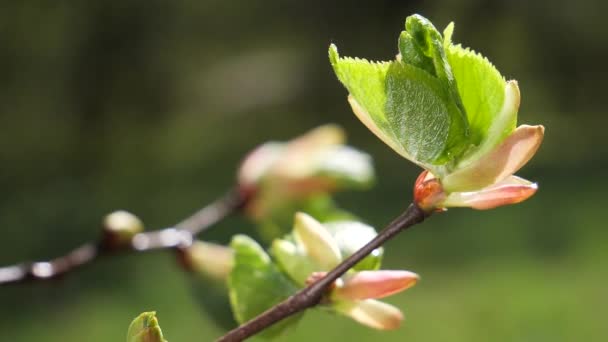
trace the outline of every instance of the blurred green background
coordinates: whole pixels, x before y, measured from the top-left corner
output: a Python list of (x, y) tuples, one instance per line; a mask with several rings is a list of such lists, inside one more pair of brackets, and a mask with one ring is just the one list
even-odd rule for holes
[[(334, 340), (371, 341), (608, 341), (608, 244), (607, 215), (606, 84), (608, 52), (607, 1), (477, 1), (292, 1), (39, 1), (3, 1), (0, 12), (0, 264), (48, 258), (98, 236), (101, 216), (117, 208), (127, 209), (141, 216), (149, 228), (167, 227), (220, 195), (234, 183), (235, 168), (244, 154), (257, 144), (270, 139), (286, 140), (322, 123), (335, 122), (348, 129), (350, 143), (374, 155), (379, 181), (371, 191), (339, 194), (338, 202), (380, 229), (411, 200), (411, 186), (420, 170), (392, 152), (362, 126), (350, 111), (344, 90), (334, 76), (327, 59), (327, 46), (334, 41), (344, 55), (391, 60), (406, 16), (418, 11), (441, 28), (455, 20), (455, 40), (484, 53), (507, 78), (517, 78), (523, 95), (519, 122), (546, 125), (546, 138), (540, 152), (519, 175), (540, 183), (540, 191), (526, 203), (491, 211), (449, 210), (387, 244), (385, 268), (407, 268), (423, 275), (418, 287), (389, 299), (405, 311), (407, 319), (401, 330), (377, 333), (343, 318), (312, 310), (282, 341)], [(209, 341), (223, 333), (195, 299), (207, 293), (203, 283), (193, 292), (192, 280), (178, 268), (170, 252), (106, 259), (56, 282), (0, 287), (0, 341), (123, 341), (130, 320), (143, 310), (157, 310), (163, 331), (171, 342)], [(241, 217), (226, 221), (204, 237), (224, 243), (236, 232), (251, 232), (253, 226)]]

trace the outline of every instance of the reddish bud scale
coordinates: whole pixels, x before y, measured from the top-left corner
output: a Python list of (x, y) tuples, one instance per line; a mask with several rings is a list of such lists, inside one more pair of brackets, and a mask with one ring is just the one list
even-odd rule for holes
[(420, 174), (415, 183), (414, 188), (414, 203), (427, 212), (431, 212), (437, 210), (443, 210), (436, 205), (445, 199), (445, 194), (442, 186), (438, 179), (426, 170)]

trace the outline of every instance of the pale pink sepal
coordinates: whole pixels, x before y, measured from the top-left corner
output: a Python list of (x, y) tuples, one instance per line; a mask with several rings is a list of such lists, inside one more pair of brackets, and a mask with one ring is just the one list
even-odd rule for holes
[(382, 298), (405, 290), (415, 285), (419, 278), (417, 274), (409, 271), (395, 270), (379, 270), (377, 271), (361, 271), (344, 280), (343, 285), (336, 288), (332, 293), (332, 298), (352, 300), (359, 300), (377, 298)]
[(239, 185), (247, 187), (253, 186), (261, 179), (283, 154), (284, 148), (282, 144), (273, 142), (269, 142), (261, 145), (256, 148), (246, 156), (242, 162), (237, 175)]
[(523, 125), (518, 127), (499, 145), (486, 155), (478, 159), (450, 174), (442, 179), (442, 184), (446, 192), (469, 191), (477, 190), (495, 183), (499, 182), (512, 175), (528, 162), (538, 149), (542, 141), (544, 134), (544, 127), (540, 125), (536, 126)]
[(452, 193), (446, 198), (442, 204), (443, 207), (469, 207), (481, 210), (490, 209), (505, 205), (513, 204), (521, 202), (532, 196), (537, 190), (537, 184), (515, 176), (512, 176), (500, 182), (478, 191), (472, 192), (456, 192)]
[(391, 305), (372, 299), (357, 301), (339, 301), (334, 304), (334, 309), (360, 323), (369, 327), (380, 330), (393, 330), (399, 327), (404, 317), (399, 309)]

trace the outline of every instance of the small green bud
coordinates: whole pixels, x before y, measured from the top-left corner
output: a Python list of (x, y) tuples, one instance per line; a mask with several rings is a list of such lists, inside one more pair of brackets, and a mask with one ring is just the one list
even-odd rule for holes
[(113, 248), (128, 245), (133, 237), (137, 234), (143, 231), (144, 227), (143, 222), (135, 215), (126, 211), (120, 210), (111, 213), (104, 217), (103, 224), (103, 228), (105, 236), (105, 242), (108, 246)]
[(126, 342), (168, 342), (163, 337), (162, 332), (158, 323), (158, 319), (156, 317), (156, 312), (152, 311), (153, 312), (145, 312), (141, 314), (133, 320), (129, 327)]

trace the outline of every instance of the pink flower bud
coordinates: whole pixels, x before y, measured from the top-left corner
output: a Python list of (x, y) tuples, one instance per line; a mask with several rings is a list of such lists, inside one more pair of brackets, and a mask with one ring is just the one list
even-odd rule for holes
[(352, 300), (359, 300), (377, 298), (382, 298), (405, 290), (415, 285), (419, 278), (417, 274), (408, 271), (394, 270), (381, 270), (377, 271), (364, 271), (358, 272), (345, 280), (342, 286), (336, 287), (332, 294), (332, 298)]
[(393, 330), (398, 328), (404, 317), (399, 309), (391, 305), (371, 299), (358, 301), (338, 301), (332, 306), (335, 310), (349, 317), (362, 324), (375, 329), (384, 330)]
[(544, 126), (533, 126), (523, 125), (518, 127), (499, 145), (487, 154), (476, 160), (470, 162), (469, 164), (465, 161), (458, 165), (457, 171), (451, 173), (442, 179), (442, 185), (447, 192), (475, 191), (496, 183), (501, 181), (512, 175), (528, 162), (536, 152), (540, 146), (544, 135)]
[(469, 207), (480, 210), (491, 209), (500, 206), (522, 202), (532, 196), (537, 191), (537, 184), (515, 176), (512, 176), (500, 182), (479, 191), (471, 192), (456, 192), (449, 195), (442, 204), (446, 207)]

